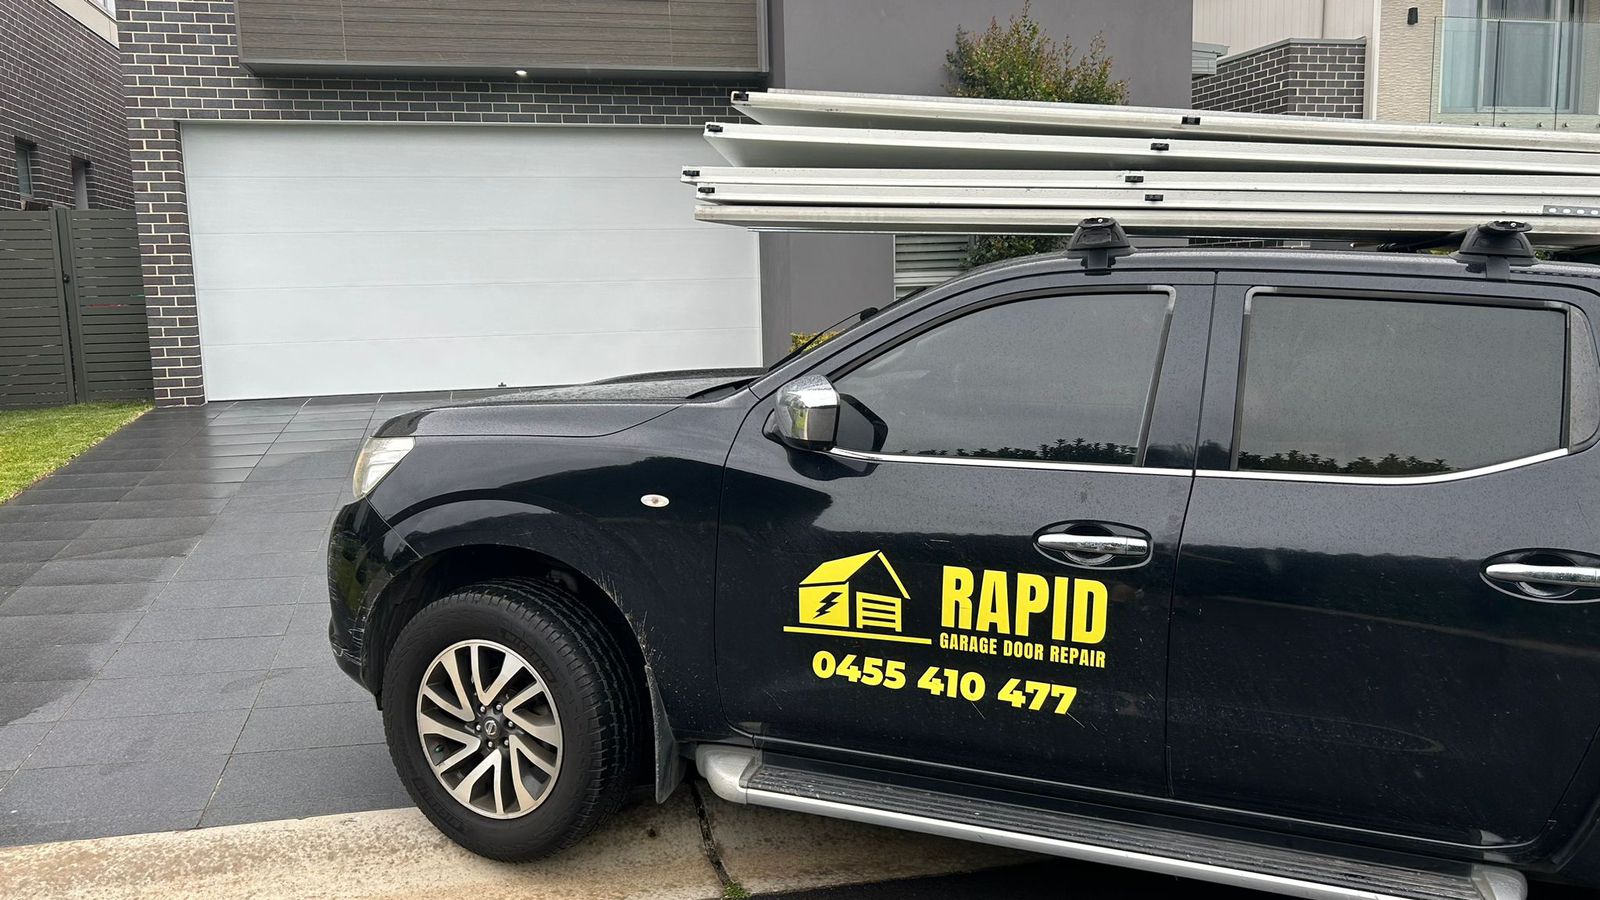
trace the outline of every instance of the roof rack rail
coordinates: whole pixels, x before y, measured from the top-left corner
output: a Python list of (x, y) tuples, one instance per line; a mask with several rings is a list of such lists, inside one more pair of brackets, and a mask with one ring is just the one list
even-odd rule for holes
[(1453, 258), (1467, 263), (1469, 270), (1478, 270), (1480, 266), (1487, 277), (1498, 280), (1508, 279), (1511, 265), (1532, 265), (1538, 262), (1527, 234), (1533, 229), (1529, 223), (1515, 220), (1495, 220), (1468, 230)]
[(1131, 254), (1133, 249), (1121, 225), (1112, 217), (1089, 217), (1081, 220), (1069, 239), (1066, 254), (1069, 258), (1081, 259), (1087, 271), (1108, 271), (1112, 266), (1116, 258)]

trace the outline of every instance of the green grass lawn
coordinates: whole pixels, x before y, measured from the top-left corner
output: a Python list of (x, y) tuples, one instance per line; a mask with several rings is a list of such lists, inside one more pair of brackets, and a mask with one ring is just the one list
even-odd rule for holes
[(0, 410), (0, 502), (7, 500), (37, 480), (63, 465), (151, 408), (151, 404), (143, 402), (91, 403), (43, 409)]

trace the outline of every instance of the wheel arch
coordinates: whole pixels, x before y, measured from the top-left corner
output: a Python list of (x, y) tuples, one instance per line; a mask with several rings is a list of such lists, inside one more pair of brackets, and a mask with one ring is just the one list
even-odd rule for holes
[(648, 698), (652, 747), (646, 748), (652, 757), (656, 799), (663, 802), (684, 776), (684, 762), (641, 637), (614, 595), (581, 568), (543, 552), (514, 544), (471, 542), (440, 547), (399, 572), (382, 589), (366, 623), (366, 657), (362, 678), (382, 706), (381, 686), (389, 652), (406, 624), (426, 606), (468, 585), (506, 577), (540, 578), (561, 586), (577, 596), (619, 646), (630, 668), (629, 674)]

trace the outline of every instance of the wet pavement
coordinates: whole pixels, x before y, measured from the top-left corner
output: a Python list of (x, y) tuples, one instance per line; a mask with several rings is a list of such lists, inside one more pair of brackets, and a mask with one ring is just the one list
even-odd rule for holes
[(324, 548), (332, 513), (349, 498), (349, 477), (361, 439), (390, 416), (452, 398), (446, 393), (212, 403), (200, 408), (155, 410), (0, 507), (0, 846), (404, 806), (410, 802), (393, 773), (371, 698), (334, 666), (328, 647)]

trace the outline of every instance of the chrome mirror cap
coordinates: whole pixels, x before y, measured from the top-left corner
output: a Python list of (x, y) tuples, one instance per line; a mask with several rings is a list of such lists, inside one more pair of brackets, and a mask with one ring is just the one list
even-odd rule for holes
[(821, 375), (806, 375), (780, 388), (776, 396), (774, 429), (778, 438), (791, 447), (804, 450), (825, 451), (833, 447), (836, 437), (838, 417), (839, 395), (829, 381)]

